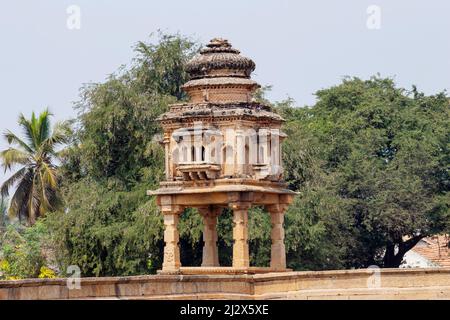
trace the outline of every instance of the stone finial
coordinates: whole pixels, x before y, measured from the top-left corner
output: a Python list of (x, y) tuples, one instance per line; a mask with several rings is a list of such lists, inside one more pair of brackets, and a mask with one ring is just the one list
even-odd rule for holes
[(227, 39), (219, 38), (213, 38), (207, 46), (208, 47), (212, 48), (213, 47), (231, 47), (231, 45), (228, 41)]

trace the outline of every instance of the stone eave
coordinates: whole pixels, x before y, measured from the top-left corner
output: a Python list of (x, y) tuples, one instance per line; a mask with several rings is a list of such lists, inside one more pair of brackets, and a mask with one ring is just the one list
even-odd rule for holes
[(217, 185), (206, 188), (202, 187), (188, 187), (180, 186), (162, 187), (156, 190), (148, 190), (146, 194), (151, 196), (156, 195), (162, 195), (185, 194), (192, 194), (215, 193), (242, 192), (268, 193), (275, 194), (285, 194), (294, 196), (298, 194), (298, 193), (288, 189), (267, 186), (247, 185)]
[(196, 122), (196, 121), (208, 123), (209, 122), (219, 122), (242, 121), (255, 121), (255, 119), (263, 123), (274, 123), (281, 124), (283, 121), (275, 119), (268, 117), (257, 117), (245, 115), (232, 115), (228, 116), (209, 116), (175, 117), (168, 119), (160, 120), (161, 125), (180, 124), (187, 124)]
[(269, 107), (261, 106), (256, 104), (234, 103), (228, 103), (226, 104), (185, 104), (173, 105), (170, 111), (161, 115), (157, 120), (163, 124), (176, 123), (191, 122), (196, 120), (209, 121), (219, 121), (250, 120), (264, 120), (277, 123), (281, 123), (285, 121), (281, 116), (271, 111)]
[(197, 109), (210, 108), (214, 107), (227, 109), (228, 108), (237, 108), (250, 109), (263, 110), (273, 112), (271, 107), (262, 103), (254, 101), (250, 102), (236, 101), (218, 102), (208, 102), (204, 102), (198, 103), (185, 102), (175, 103), (170, 105), (170, 112), (186, 109)]

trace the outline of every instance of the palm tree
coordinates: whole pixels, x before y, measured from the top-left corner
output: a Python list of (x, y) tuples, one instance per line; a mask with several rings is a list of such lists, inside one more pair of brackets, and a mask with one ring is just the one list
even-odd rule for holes
[(8, 211), (9, 216), (16, 217), (21, 221), (25, 218), (30, 226), (34, 224), (37, 218), (56, 208), (58, 204), (58, 187), (59, 181), (57, 171), (57, 166), (53, 163), (57, 156), (56, 147), (67, 142), (70, 132), (69, 125), (65, 122), (57, 123), (52, 131), (50, 125), (50, 112), (46, 110), (37, 117), (33, 111), (30, 121), (21, 114), (18, 123), (24, 132), (25, 141), (20, 138), (9, 130), (4, 133), (4, 137), (7, 141), (10, 147), (0, 153), (0, 158), (5, 171), (12, 170), (19, 166), (18, 170), (1, 186), (1, 196), (8, 197), (10, 188), (17, 186), (14, 194), (11, 199)]

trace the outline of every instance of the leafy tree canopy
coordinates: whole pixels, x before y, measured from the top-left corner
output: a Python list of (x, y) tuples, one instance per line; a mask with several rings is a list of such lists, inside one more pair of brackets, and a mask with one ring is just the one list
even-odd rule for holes
[[(281, 105), (278, 109), (287, 119), (286, 129), (290, 137), (284, 149), (287, 178), (292, 188), (301, 190), (302, 194), (291, 210), (298, 208), (297, 214), (304, 214), (310, 196), (320, 204), (314, 211), (322, 224), (335, 218), (346, 227), (334, 235), (337, 224), (327, 228), (319, 242), (326, 248), (327, 242), (340, 243), (346, 238), (350, 239), (341, 255), (347, 267), (366, 267), (372, 264), (387, 267), (399, 267), (405, 253), (424, 237), (448, 230), (450, 221), (449, 200), (450, 177), (449, 173), (450, 111), (448, 99), (444, 92), (433, 96), (426, 96), (414, 87), (410, 92), (396, 87), (392, 79), (374, 77), (366, 81), (356, 78), (346, 78), (340, 85), (317, 92), (318, 101), (313, 107), (296, 109)], [(332, 204), (327, 211), (337, 210), (332, 216), (320, 215), (328, 203)]]

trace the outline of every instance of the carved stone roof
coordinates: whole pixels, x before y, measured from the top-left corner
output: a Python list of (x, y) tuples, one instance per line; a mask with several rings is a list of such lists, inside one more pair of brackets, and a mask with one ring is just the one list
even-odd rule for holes
[(161, 124), (170, 126), (198, 120), (217, 121), (221, 122), (239, 120), (247, 120), (260, 122), (270, 122), (274, 124), (279, 124), (285, 120), (273, 111), (269, 106), (265, 106), (253, 100), (253, 93), (261, 86), (250, 78), (251, 73), (255, 68), (255, 64), (251, 59), (241, 56), (239, 50), (233, 48), (227, 40), (215, 38), (196, 56), (188, 62), (186, 67), (192, 79), (183, 85), (183, 89), (189, 95), (189, 102), (171, 105), (171, 109), (158, 118)]
[(232, 48), (231, 44), (225, 39), (216, 38), (211, 40), (207, 47), (201, 50), (200, 53), (187, 63), (187, 71), (190, 75), (191, 79), (195, 79), (213, 77), (240, 77), (249, 78), (255, 68), (255, 64), (252, 60), (241, 55), (239, 50)]
[(213, 118), (217, 121), (224, 119), (232, 118), (269, 120), (275, 122), (283, 122), (284, 120), (281, 116), (271, 111), (269, 107), (260, 105), (256, 103), (229, 103), (223, 104), (215, 103), (193, 104), (181, 104), (173, 105), (170, 111), (160, 116), (158, 120), (162, 122), (167, 121), (174, 121), (176, 122), (192, 118), (196, 119), (205, 118)]

